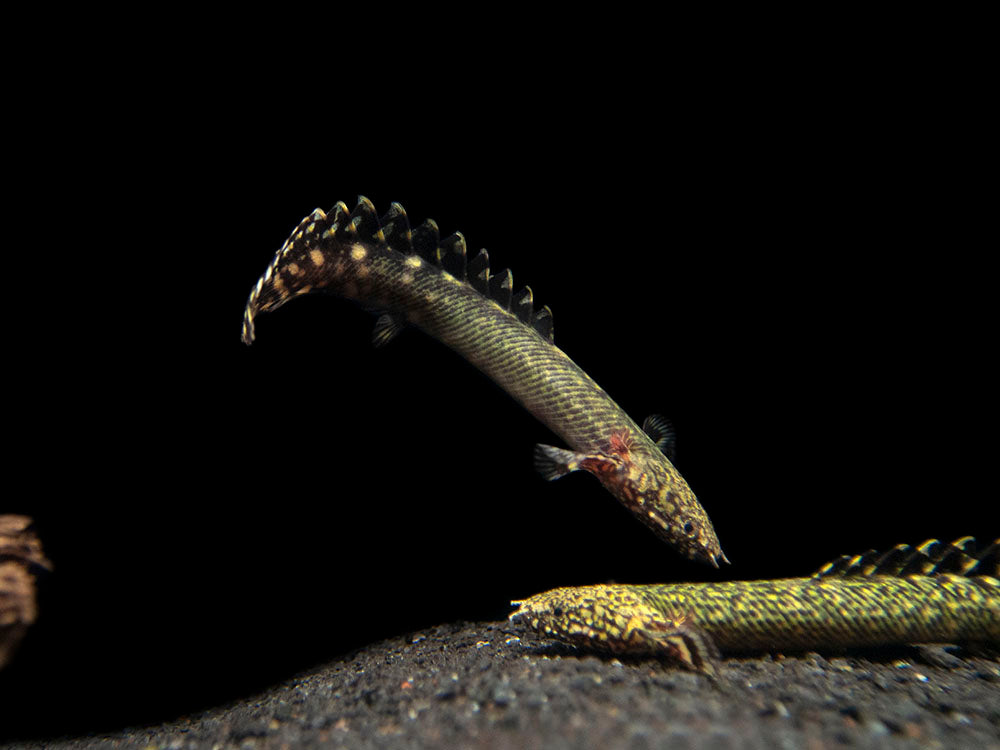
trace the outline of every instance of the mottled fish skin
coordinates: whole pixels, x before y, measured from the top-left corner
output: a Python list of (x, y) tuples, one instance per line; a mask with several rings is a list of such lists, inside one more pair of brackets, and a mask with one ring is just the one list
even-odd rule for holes
[(297, 226), (252, 290), (245, 311), (242, 336), (247, 345), (254, 341), (256, 315), (274, 310), (296, 297), (322, 290), (389, 312), (391, 318), (381, 318), (375, 337), (380, 343), (390, 339), (400, 323), (415, 325), (459, 353), (496, 382), (573, 449), (594, 459), (580, 467), (597, 475), (607, 489), (664, 540), (687, 557), (716, 565), (725, 559), (710, 520), (687, 483), (651, 439), (585, 372), (551, 342), (551, 312), (546, 307), (535, 313), (530, 287), (514, 294), (510, 272), (491, 275), (485, 250), (467, 262), (465, 240), (459, 233), (439, 241), (436, 225), (429, 221), (411, 231), (403, 208), (396, 204), (379, 220), (370, 202), (362, 197), (353, 212), (340, 202), (328, 214), (317, 209)]
[[(661, 655), (708, 674), (716, 672), (713, 645), (724, 652), (834, 649), (920, 643), (960, 643), (1000, 647), (1000, 581), (997, 576), (1000, 539), (976, 558), (966, 553), (972, 538), (966, 537), (946, 546), (932, 540), (915, 549), (902, 545), (880, 557), (889, 558), (879, 565), (876, 553), (834, 561), (809, 578), (686, 584), (610, 585), (559, 588), (519, 601), (510, 618), (548, 637), (593, 650), (619, 653)], [(932, 547), (943, 552), (936, 562), (926, 551)], [(909, 559), (900, 566), (901, 549)], [(900, 575), (908, 569), (922, 572)]]

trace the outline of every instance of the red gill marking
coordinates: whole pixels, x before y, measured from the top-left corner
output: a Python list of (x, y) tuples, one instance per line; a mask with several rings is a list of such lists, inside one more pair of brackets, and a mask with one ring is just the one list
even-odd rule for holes
[(627, 427), (622, 429), (613, 431), (608, 442), (608, 453), (619, 456), (627, 461), (628, 455), (633, 444), (633, 439)]
[(619, 469), (621, 464), (609, 457), (599, 456), (594, 455), (583, 458), (580, 462), (580, 468), (600, 477), (615, 474)]
[[(616, 484), (621, 481), (619, 475), (622, 470), (632, 464), (630, 453), (633, 441), (628, 428), (612, 431), (612, 432), (603, 455), (596, 455), (585, 458), (580, 461), (580, 467), (602, 478), (616, 477)], [(634, 496), (629, 498), (634, 500)]]

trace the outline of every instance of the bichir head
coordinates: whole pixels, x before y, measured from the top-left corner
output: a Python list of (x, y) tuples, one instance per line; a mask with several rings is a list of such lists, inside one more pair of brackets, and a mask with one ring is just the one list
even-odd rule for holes
[(511, 602), (519, 608), (508, 617), (510, 621), (530, 628), (540, 634), (582, 648), (622, 654), (663, 656), (672, 659), (690, 668), (710, 674), (716, 674), (718, 653), (708, 636), (702, 632), (688, 613), (665, 611), (644, 598), (638, 588), (625, 585), (597, 585), (582, 587), (566, 587), (535, 595), (525, 600)]
[(720, 562), (729, 562), (722, 550), (710, 519), (686, 481), (664, 455), (657, 449), (646, 450), (637, 445), (616, 454), (621, 463), (617, 471), (600, 477), (605, 486), (639, 517), (662, 539), (684, 556), (718, 567)]

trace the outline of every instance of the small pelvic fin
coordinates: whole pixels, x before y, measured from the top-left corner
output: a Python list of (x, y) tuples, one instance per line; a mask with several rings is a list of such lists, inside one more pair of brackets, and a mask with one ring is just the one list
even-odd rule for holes
[(405, 326), (405, 322), (401, 319), (389, 313), (385, 313), (377, 319), (372, 333), (372, 342), (375, 347), (379, 348), (389, 343)]
[(651, 623), (642, 630), (646, 637), (662, 645), (663, 650), (686, 667), (711, 677), (717, 677), (720, 672), (720, 653), (708, 633), (699, 628), (692, 617), (683, 617), (661, 630), (663, 623)]
[(675, 453), (675, 442), (676, 436), (674, 428), (670, 421), (661, 415), (654, 414), (647, 417), (642, 426), (644, 431), (668, 459), (673, 460)]
[(534, 450), (534, 465), (539, 474), (547, 481), (552, 481), (580, 468), (579, 462), (580, 454), (553, 446), (541, 444), (536, 444)]

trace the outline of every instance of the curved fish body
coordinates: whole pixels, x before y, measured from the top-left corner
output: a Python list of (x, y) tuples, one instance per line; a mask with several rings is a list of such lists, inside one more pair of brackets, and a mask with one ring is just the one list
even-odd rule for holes
[(874, 552), (833, 562), (811, 577), (770, 580), (691, 584), (611, 585), (560, 588), (522, 600), (511, 617), (546, 636), (578, 646), (607, 652), (662, 655), (704, 672), (713, 673), (717, 649), (725, 652), (833, 649), (919, 643), (966, 643), (1000, 647), (1000, 581), (997, 577), (1000, 539), (978, 557), (968, 553), (974, 541), (969, 536), (946, 546), (932, 540), (914, 549), (904, 544), (883, 555)]
[(386, 312), (376, 323), (374, 343), (385, 344), (404, 326), (414, 325), (447, 345), (485, 373), (572, 448), (536, 447), (536, 465), (549, 480), (580, 468), (597, 476), (605, 487), (651, 529), (685, 556), (715, 565), (725, 559), (710, 520), (689, 486), (663, 452), (672, 439), (669, 428), (656, 417), (648, 419), (645, 432), (579, 367), (552, 342), (552, 313), (546, 306), (535, 312), (531, 288), (514, 293), (510, 270), (492, 274), (485, 250), (468, 261), (464, 237), (459, 233), (441, 240), (437, 227), (431, 220), (412, 230), (402, 207), (396, 204), (380, 219), (368, 199), (361, 198), (353, 212), (340, 202), (328, 214), (318, 209), (306, 217), (282, 246), (250, 294), (244, 316), (242, 338), (248, 345), (254, 340), (256, 315), (274, 310), (295, 297), (314, 292), (329, 292)]

